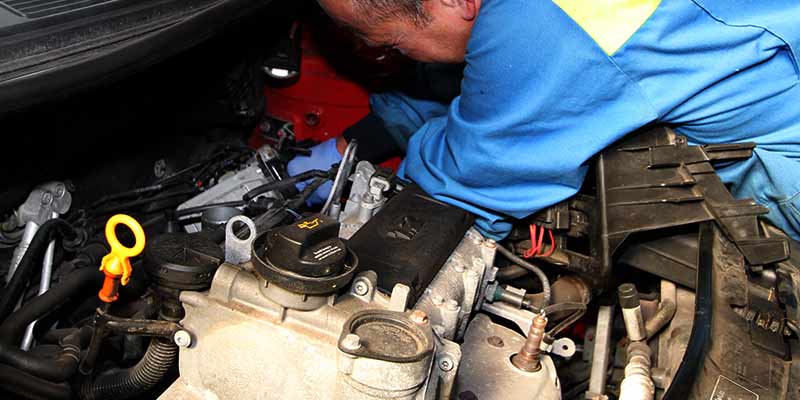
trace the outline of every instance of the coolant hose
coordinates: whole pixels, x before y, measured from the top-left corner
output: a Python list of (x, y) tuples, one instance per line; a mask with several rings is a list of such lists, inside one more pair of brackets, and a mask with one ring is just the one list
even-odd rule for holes
[(0, 392), (15, 394), (22, 398), (32, 399), (53, 400), (67, 400), (72, 398), (71, 389), (69, 385), (65, 383), (54, 383), (26, 373), (20, 370), (6, 365), (0, 364)]
[(37, 269), (41, 269), (44, 255), (49, 244), (55, 237), (58, 234), (67, 239), (74, 239), (77, 235), (75, 229), (68, 223), (61, 219), (54, 219), (46, 222), (40, 226), (23, 257), (20, 261), (11, 279), (8, 283), (0, 300), (0, 321), (4, 321), (11, 313), (18, 302), (27, 285)]
[(0, 363), (9, 365), (41, 378), (54, 382), (61, 382), (66, 380), (74, 374), (76, 370), (80, 353), (84, 340), (88, 338), (87, 328), (79, 330), (72, 334), (68, 335), (61, 340), (62, 349), (55, 359), (39, 357), (19, 349), (19, 342), (24, 332), (25, 328), (30, 322), (41, 318), (74, 296), (93, 292), (99, 288), (103, 277), (93, 268), (84, 268), (71, 273), (64, 281), (53, 287), (47, 292), (30, 300), (0, 325)]
[(522, 267), (527, 269), (536, 275), (541, 282), (542, 286), (542, 303), (541, 307), (545, 307), (551, 304), (551, 289), (549, 280), (543, 271), (538, 267), (517, 256), (512, 252), (503, 246), (498, 244), (497, 247), (497, 251), (499, 252), (509, 260)]
[(82, 385), (80, 393), (81, 399), (88, 400), (113, 399), (117, 400), (133, 397), (151, 388), (164, 379), (169, 370), (177, 359), (178, 348), (171, 340), (160, 338), (153, 338), (143, 358), (133, 367), (101, 374), (93, 380)]

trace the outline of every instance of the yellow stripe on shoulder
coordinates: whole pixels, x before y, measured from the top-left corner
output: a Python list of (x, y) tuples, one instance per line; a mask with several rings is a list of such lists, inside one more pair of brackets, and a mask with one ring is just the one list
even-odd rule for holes
[(552, 0), (580, 26), (604, 51), (608, 56), (612, 55), (626, 43), (657, 9), (661, 0)]

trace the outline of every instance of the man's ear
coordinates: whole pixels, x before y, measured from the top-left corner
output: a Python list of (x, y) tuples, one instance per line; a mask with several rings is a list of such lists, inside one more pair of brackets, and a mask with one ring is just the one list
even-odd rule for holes
[(461, 16), (465, 20), (470, 21), (474, 20), (477, 16), (480, 5), (480, 0), (439, 0), (441, 4), (447, 7), (454, 8), (458, 8), (460, 12)]

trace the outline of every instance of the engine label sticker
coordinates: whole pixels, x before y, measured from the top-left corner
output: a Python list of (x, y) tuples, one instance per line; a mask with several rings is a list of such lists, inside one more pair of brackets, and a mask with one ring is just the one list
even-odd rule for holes
[(710, 397), (710, 400), (759, 400), (759, 395), (732, 380), (722, 375), (721, 374), (718, 378), (713, 391)]

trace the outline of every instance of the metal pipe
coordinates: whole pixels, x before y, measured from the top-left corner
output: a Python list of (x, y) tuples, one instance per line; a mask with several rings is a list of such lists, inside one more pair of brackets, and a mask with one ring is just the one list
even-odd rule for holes
[[(52, 277), (52, 273), (56, 242), (54, 240), (49, 243), (44, 255), (40, 280), (38, 295), (42, 295), (49, 290), (50, 284)], [(26, 329), (20, 348), (25, 351), (29, 350), (33, 342), (33, 333), (37, 320), (30, 323)], [(58, 212), (52, 212), (49, 219), (55, 219), (59, 217)]]
[(619, 301), (622, 308), (623, 316), (629, 340), (633, 342), (647, 339), (644, 321), (641, 309), (640, 300), (636, 287), (633, 284), (627, 283), (622, 285), (618, 289)]
[(661, 298), (657, 313), (646, 322), (645, 328), (648, 339), (652, 338), (665, 326), (671, 321), (675, 314), (677, 307), (677, 288), (675, 284), (665, 280), (661, 280)]
[(591, 398), (604, 395), (608, 376), (607, 371), (610, 359), (611, 349), (611, 337), (614, 315), (614, 307), (610, 306), (600, 306), (595, 331), (595, 338), (594, 349), (591, 368), (589, 388), (587, 392), (587, 398)]
[(625, 377), (622, 381), (620, 387), (620, 395), (619, 400), (653, 400), (655, 391), (655, 386), (651, 377), (651, 349), (644, 340), (639, 342), (631, 342), (627, 348), (627, 364), (625, 368)]
[(18, 266), (39, 228), (39, 224), (32, 221), (28, 221), (25, 226), (21, 240), (13, 254), (11, 262), (6, 278), (6, 282), (10, 282)]

